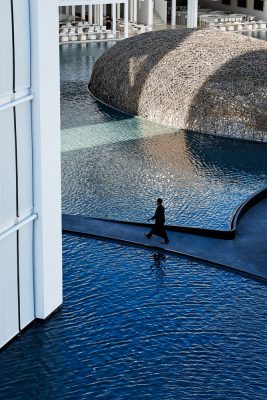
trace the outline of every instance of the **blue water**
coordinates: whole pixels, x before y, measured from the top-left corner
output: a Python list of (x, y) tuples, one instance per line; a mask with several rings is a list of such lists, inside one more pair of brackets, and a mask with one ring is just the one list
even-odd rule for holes
[[(46, 321), (35, 323), (0, 353), (0, 400), (42, 399), (78, 399), (225, 400), (265, 400), (267, 396), (267, 286), (249, 278), (199, 262), (145, 250), (65, 235), (63, 240), (64, 302), (61, 310)], [(231, 212), (251, 192), (265, 186), (267, 174), (266, 145), (255, 144), (172, 130), (137, 118), (130, 118), (100, 105), (88, 95), (87, 88), (90, 71), (96, 58), (112, 43), (96, 43), (88, 45), (61, 46), (62, 175), (63, 211), (83, 214), (141, 220), (154, 210), (155, 196), (164, 195), (168, 222), (218, 227), (226, 226)]]
[(254, 31), (242, 32), (242, 34), (248, 36), (258, 39), (262, 40), (267, 41), (267, 32), (266, 30), (264, 31)]
[(179, 131), (135, 117), (130, 117), (103, 106), (94, 100), (88, 92), (87, 85), (95, 60), (108, 48), (114, 45), (114, 42), (66, 45), (61, 46), (62, 130), (62, 198), (63, 212), (68, 213), (144, 222), (154, 212), (155, 198), (162, 197), (165, 202), (167, 224), (173, 224), (217, 228), (227, 228), (231, 214), (239, 204), (254, 192), (266, 186), (267, 182), (267, 144), (245, 142), (183, 131)]
[(48, 320), (34, 325), (0, 354), (0, 399), (21, 399), (103, 399), (200, 400), (230, 399), (235, 400), (265, 400), (267, 396), (266, 376), (267, 370), (267, 286), (245, 277), (198, 262), (109, 243), (75, 237), (64, 236), (64, 303), (62, 309)]

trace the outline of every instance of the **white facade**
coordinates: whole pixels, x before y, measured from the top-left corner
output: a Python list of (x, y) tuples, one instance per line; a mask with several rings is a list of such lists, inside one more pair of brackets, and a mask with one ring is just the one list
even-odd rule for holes
[(77, 6), (81, 8), (82, 14), (86, 12), (86, 7), (88, 7), (88, 21), (90, 24), (95, 23), (102, 25), (103, 23), (103, 16), (106, 16), (106, 5), (110, 3), (112, 10), (111, 15), (113, 23), (112, 30), (115, 34), (116, 28), (116, 20), (118, 17), (118, 7), (123, 3), (124, 25), (124, 37), (127, 38), (128, 36), (128, 24), (129, 18), (128, 14), (129, 10), (128, 3), (129, 0), (109, 0), (107, 3), (107, 0), (58, 0), (59, 10), (61, 13), (63, 9), (62, 7), (65, 7), (65, 13), (69, 15), (69, 11), (70, 5), (74, 11), (73, 15), (75, 15), (75, 9)]
[[(246, 0), (246, 7), (238, 7), (238, 0), (230, 0), (231, 4), (227, 5), (223, 4), (223, 0), (187, 0), (188, 15), (187, 22), (187, 27), (192, 28), (197, 27), (197, 13), (198, 5), (200, 4), (202, 8), (206, 8), (216, 10), (228, 11), (233, 13), (250, 15), (255, 17), (260, 20), (267, 21), (267, 0), (263, 0), (263, 10), (261, 11), (256, 9), (255, 0)], [(167, 23), (167, 2), (164, 0), (155, 0), (155, 9), (165, 24)], [(176, 18), (174, 14), (174, 10), (176, 9), (176, 4), (175, 0), (172, 3), (171, 21), (172, 25), (176, 25)]]
[(147, 0), (145, 1), (140, 1), (139, 4), (137, 11), (137, 22), (140, 23), (144, 24), (151, 28), (152, 30), (153, 22), (153, 0)]
[(157, 13), (160, 17), (165, 25), (166, 23), (167, 25), (167, 1), (163, 0), (155, 0), (154, 2), (154, 6)]
[(222, 4), (222, 1), (217, 1), (215, 2), (211, 0), (201, 0), (201, 5), (208, 8), (210, 7), (213, 9), (226, 11), (230, 11), (234, 13), (251, 15), (252, 16), (256, 16), (258, 20), (259, 19), (266, 21), (267, 21), (267, 0), (264, 0), (263, 7), (263, 11), (256, 10), (254, 7), (254, 0), (247, 0), (247, 6), (245, 7), (238, 7), (238, 0), (231, 0), (231, 4), (230, 5), (226, 5)]
[[(187, 24), (187, 28), (196, 28), (197, 26), (197, 15), (198, 7), (199, 3), (198, 0), (187, 0), (188, 15)], [(154, 0), (154, 6), (157, 13), (161, 18), (164, 24), (167, 24), (167, 10), (168, 6), (166, 0)], [(177, 1), (176, 0), (172, 0), (171, 3), (171, 25), (174, 26), (176, 25), (176, 5)]]
[(5, 34), (0, 43), (0, 52), (2, 59), (0, 66), (0, 277), (0, 348), (36, 318), (45, 318), (55, 310), (62, 302), (61, 221), (60, 178), (60, 140), (59, 93), (58, 15), (57, 5), (54, 0), (1, 0), (2, 30)]

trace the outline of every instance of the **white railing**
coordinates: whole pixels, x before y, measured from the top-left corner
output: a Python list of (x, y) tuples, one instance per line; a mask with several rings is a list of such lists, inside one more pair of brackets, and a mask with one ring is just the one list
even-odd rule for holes
[(1, 104), (1, 99), (0, 102), (0, 111), (3, 111), (17, 106), (18, 105), (25, 103), (29, 101), (33, 100), (33, 97), (34, 98), (32, 94), (30, 94), (25, 96), (15, 98), (15, 96), (11, 96), (15, 99), (8, 102), (3, 103), (5, 104)]

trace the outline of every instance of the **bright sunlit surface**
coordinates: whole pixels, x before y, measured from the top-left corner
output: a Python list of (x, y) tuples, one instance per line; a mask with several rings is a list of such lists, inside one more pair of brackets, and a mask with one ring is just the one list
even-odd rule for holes
[(66, 45), (60, 46), (61, 64), (62, 158), (62, 200), (64, 213), (88, 215), (92, 217), (98, 217), (145, 222), (154, 210), (156, 197), (162, 197), (165, 203), (167, 224), (173, 224), (214, 228), (227, 228), (230, 216), (239, 204), (254, 192), (266, 186), (267, 180), (267, 144), (255, 143), (181, 131), (176, 132), (171, 128), (117, 112), (96, 102), (90, 95), (87, 88), (90, 74), (97, 58), (110, 47), (114, 45), (114, 41), (99, 43)]

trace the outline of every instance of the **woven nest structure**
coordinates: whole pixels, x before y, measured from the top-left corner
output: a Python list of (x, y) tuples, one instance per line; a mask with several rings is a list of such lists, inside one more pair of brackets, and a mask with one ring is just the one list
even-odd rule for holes
[(99, 58), (94, 67), (89, 86), (92, 93), (102, 101), (121, 110), (176, 128), (259, 141), (267, 141), (267, 42), (236, 34), (204, 30), (186, 29), (188, 30), (166, 30), (147, 33), (121, 41)]

